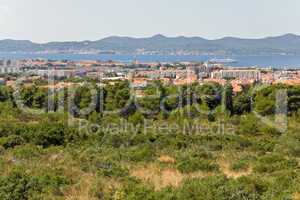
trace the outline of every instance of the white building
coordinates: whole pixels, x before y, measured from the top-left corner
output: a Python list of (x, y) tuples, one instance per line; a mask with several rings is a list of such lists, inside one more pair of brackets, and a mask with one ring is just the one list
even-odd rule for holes
[(18, 73), (19, 73), (23, 72), (22, 71), (19, 65), (18, 61), (4, 60), (0, 60), (0, 74)]
[(76, 75), (76, 71), (72, 69), (41, 69), (37, 70), (31, 72), (39, 76), (49, 77), (47, 76), (62, 78), (68, 78)]
[(253, 79), (257, 81), (261, 79), (261, 75), (259, 70), (245, 70), (239, 69), (241, 70), (236, 69), (238, 70), (222, 70), (215, 72), (212, 73), (212, 78), (219, 78), (226, 79), (230, 78), (235, 79)]

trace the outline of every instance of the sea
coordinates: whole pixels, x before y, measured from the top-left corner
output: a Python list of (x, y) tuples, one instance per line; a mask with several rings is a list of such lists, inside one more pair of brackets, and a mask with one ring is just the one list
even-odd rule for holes
[(192, 61), (203, 62), (208, 61), (212, 59), (233, 59), (237, 61), (236, 63), (228, 63), (227, 65), (234, 67), (259, 67), (266, 68), (270, 67), (277, 68), (296, 68), (300, 69), (300, 55), (296, 56), (292, 55), (283, 55), (261, 56), (234, 56), (228, 57), (205, 55), (134, 55), (112, 54), (47, 54), (25, 53), (0, 53), (0, 59), (9, 59), (13, 60), (28, 59), (37, 59), (60, 60), (69, 60), (74, 61), (89, 60), (93, 60), (110, 61), (108, 60), (119, 61), (125, 63), (130, 63), (134, 61), (145, 62), (187, 62)]

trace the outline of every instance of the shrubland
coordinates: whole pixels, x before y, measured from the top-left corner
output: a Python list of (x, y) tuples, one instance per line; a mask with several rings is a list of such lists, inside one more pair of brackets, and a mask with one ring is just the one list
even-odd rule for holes
[[(210, 200), (251, 199), (255, 200), (278, 199), (298, 199), (300, 192), (300, 170), (299, 166), (300, 156), (300, 103), (299, 99), (300, 87), (279, 85), (267, 86), (257, 90), (251, 88), (240, 93), (234, 94), (231, 87), (212, 84), (184, 86), (180, 87), (166, 86), (156, 82), (144, 89), (145, 96), (137, 99), (132, 98), (129, 83), (121, 82), (104, 87), (95, 87), (94, 93), (84, 86), (79, 87), (73, 92), (62, 90), (56, 91), (50, 109), (48, 91), (38, 85), (20, 88), (18, 100), (22, 100), (23, 107), (20, 107), (12, 88), (0, 87), (0, 200), (49, 199), (126, 199), (130, 200), (151, 199), (197, 199)], [(278, 123), (268, 124), (261, 118), (273, 121), (281, 114), (277, 112), (276, 92), (280, 89), (284, 89), (287, 95), (286, 110), (287, 123), (285, 131), (277, 128)], [(91, 105), (92, 109), (87, 112), (80, 112)]]

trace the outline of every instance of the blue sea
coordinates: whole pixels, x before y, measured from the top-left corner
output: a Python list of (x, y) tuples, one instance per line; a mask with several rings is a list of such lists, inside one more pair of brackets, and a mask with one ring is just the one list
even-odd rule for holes
[(173, 62), (196, 61), (207, 61), (213, 59), (222, 59), (226, 58), (235, 59), (238, 63), (230, 63), (229, 66), (243, 67), (254, 66), (263, 67), (286, 68), (300, 68), (300, 56), (277, 55), (271, 56), (238, 56), (226, 57), (202, 55), (198, 56), (194, 55), (135, 55), (104, 54), (38, 54), (16, 53), (0, 53), (0, 59), (34, 59), (41, 58), (39, 59), (62, 60), (70, 60), (74, 61), (85, 60), (97, 60), (106, 61), (111, 60), (124, 62), (129, 63), (135, 60), (142, 62)]

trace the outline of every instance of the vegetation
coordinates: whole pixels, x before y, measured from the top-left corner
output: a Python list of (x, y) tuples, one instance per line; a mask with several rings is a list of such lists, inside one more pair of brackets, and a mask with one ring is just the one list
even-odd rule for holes
[[(49, 96), (46, 89), (38, 85), (20, 88), (18, 99), (13, 88), (0, 87), (0, 199), (6, 200), (47, 199), (84, 199), (88, 200), (117, 199), (137, 200), (144, 199), (164, 199), (168, 200), (185, 199), (221, 200), (242, 199), (264, 200), (283, 199), (299, 199), (300, 191), (300, 125), (300, 104), (299, 99), (300, 87), (279, 85), (263, 87), (262, 89), (250, 88), (234, 95), (231, 87), (212, 84), (184, 86), (177, 88), (173, 86), (164, 86), (158, 81), (143, 90), (145, 97), (135, 98), (128, 82), (118, 82), (113, 85), (98, 87), (93, 83), (93, 91), (86, 85), (72, 89), (58, 90)], [(278, 111), (280, 106), (276, 100), (276, 93), (279, 89), (287, 92), (287, 129), (278, 129), (279, 123), (267, 123), (264, 121), (273, 121), (284, 113)]]

